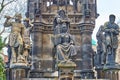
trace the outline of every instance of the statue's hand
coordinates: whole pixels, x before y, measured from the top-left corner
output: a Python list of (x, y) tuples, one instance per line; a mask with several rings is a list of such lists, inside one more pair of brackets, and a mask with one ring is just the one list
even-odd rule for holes
[(5, 15), (4, 17), (8, 19), (10, 19), (12, 17)]
[(58, 18), (57, 21), (59, 23), (61, 23), (62, 19), (61, 21), (61, 18)]
[(111, 32), (115, 32), (115, 29), (111, 29)]
[(105, 29), (105, 32), (109, 32), (111, 30), (109, 29)]
[(25, 48), (28, 49), (30, 49), (30, 45), (26, 44), (25, 43)]

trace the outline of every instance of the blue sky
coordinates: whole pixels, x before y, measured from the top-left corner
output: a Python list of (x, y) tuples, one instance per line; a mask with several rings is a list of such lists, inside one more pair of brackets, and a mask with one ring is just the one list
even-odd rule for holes
[(114, 14), (116, 17), (116, 23), (120, 22), (120, 0), (97, 0), (97, 11), (100, 15), (96, 20), (96, 26), (94, 30), (92, 38), (96, 40), (95, 35), (100, 25), (102, 25), (107, 21), (109, 20), (109, 16), (110, 14)]

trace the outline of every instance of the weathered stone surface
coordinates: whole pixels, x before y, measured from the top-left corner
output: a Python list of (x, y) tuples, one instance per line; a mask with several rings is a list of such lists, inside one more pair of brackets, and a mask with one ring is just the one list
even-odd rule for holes
[[(30, 79), (35, 80), (59, 80), (56, 78), (31, 78), (27, 79), (21, 79), (24, 80), (32, 80)], [(77, 80), (110, 80), (108, 79), (74, 79)]]
[[(91, 70), (93, 66), (92, 63), (92, 56), (91, 47), (93, 46), (89, 46), (90, 48), (91, 49), (84, 49), (85, 47), (83, 49), (83, 45), (89, 44), (91, 45), (91, 34), (95, 25), (96, 12), (95, 10), (97, 9), (93, 8), (96, 7), (95, 0), (90, 0), (89, 2), (90, 6), (88, 11), (91, 11), (91, 15), (89, 15), (89, 18), (85, 19), (86, 18), (84, 13), (85, 5), (88, 5), (84, 1), (80, 3), (81, 2), (77, 2), (79, 0), (75, 0), (76, 2), (74, 3), (73, 1), (73, 4), (69, 4), (62, 6), (55, 4), (50, 1), (44, 0), (37, 0), (41, 2), (31, 1), (29, 1), (28, 6), (28, 11), (30, 19), (33, 19), (38, 22), (36, 22), (34, 23), (33, 36), (34, 36), (33, 43), (33, 54), (32, 52), (34, 59), (36, 55), (39, 63), (40, 61), (40, 64), (35, 63), (39, 66), (35, 66), (38, 67), (40, 66), (40, 68), (35, 68), (41, 70), (46, 71), (50, 69), (54, 70), (50, 67), (55, 67), (56, 61), (55, 63), (56, 55), (55, 50), (52, 39), (53, 33), (53, 22), (54, 18), (57, 14), (57, 12), (61, 9), (65, 10), (65, 14), (66, 12), (69, 19), (70, 17), (70, 28), (69, 26), (70, 31), (69, 31), (75, 41), (75, 46), (77, 50), (77, 54), (75, 57), (74, 62), (75, 62), (77, 66), (76, 65), (76, 70), (89, 69)], [(36, 14), (35, 11), (36, 9), (40, 9), (41, 13), (42, 14)], [(81, 26), (81, 29), (78, 27), (79, 23)], [(84, 24), (80, 24), (81, 23), (85, 23), (85, 26)], [(91, 22), (90, 25), (89, 26), (89, 22)], [(92, 23), (94, 24), (91, 25), (91, 23)], [(77, 9), (74, 8), (78, 7), (77, 8)], [(95, 6), (93, 7), (91, 6)], [(54, 62), (54, 66), (53, 64)], [(49, 3), (51, 4), (48, 4)], [(76, 3), (76, 6), (75, 4)], [(91, 20), (93, 21), (90, 21)]]

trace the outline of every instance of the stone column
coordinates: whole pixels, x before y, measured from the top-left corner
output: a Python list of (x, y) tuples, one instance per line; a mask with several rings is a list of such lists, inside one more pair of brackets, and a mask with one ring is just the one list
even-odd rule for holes
[(40, 67), (41, 62), (40, 64), (40, 59), (42, 51), (42, 32), (43, 24), (39, 22), (34, 22), (34, 24), (32, 36), (33, 45), (32, 46), (32, 70), (39, 71), (37, 70), (41, 70), (40, 69), (41, 65)]
[(92, 68), (93, 70), (93, 58), (94, 50), (93, 52), (91, 41), (92, 41), (91, 36), (93, 31), (94, 25), (95, 24), (89, 23), (83, 23), (79, 24), (79, 26), (81, 34), (79, 35), (81, 35), (81, 39), (82, 45), (81, 44), (82, 50), (81, 48), (82, 52), (81, 50), (82, 54), (82, 63), (81, 78), (84, 79), (90, 79), (94, 78), (94, 74)]

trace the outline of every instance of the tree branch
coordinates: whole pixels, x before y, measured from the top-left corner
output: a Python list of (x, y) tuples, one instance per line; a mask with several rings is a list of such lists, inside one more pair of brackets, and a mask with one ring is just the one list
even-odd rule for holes
[(1, 13), (4, 7), (1, 7), (0, 9), (0, 13)]
[(7, 3), (3, 5), (6, 6), (11, 3), (17, 0), (13, 0), (11, 1), (10, 1)]
[(5, 0), (2, 0), (0, 11), (0, 13), (1, 13), (5, 6), (6, 6), (15, 1), (17, 0), (14, 0), (10, 1), (5, 4), (4, 3)]
[(4, 0), (2, 0), (1, 6), (2, 5), (4, 4)]
[(3, 9), (4, 7), (4, 0), (2, 0), (0, 11), (0, 14)]

